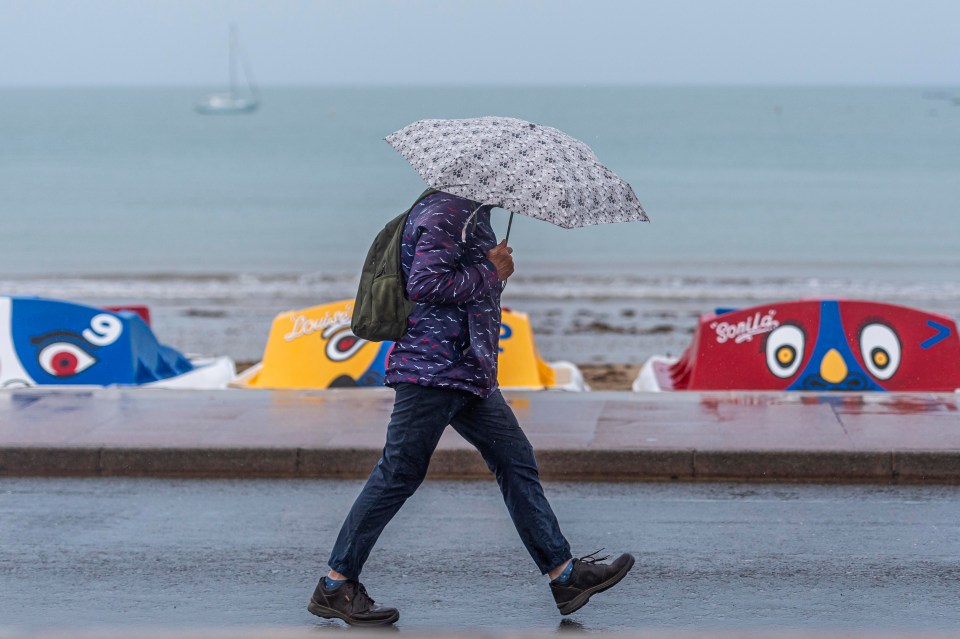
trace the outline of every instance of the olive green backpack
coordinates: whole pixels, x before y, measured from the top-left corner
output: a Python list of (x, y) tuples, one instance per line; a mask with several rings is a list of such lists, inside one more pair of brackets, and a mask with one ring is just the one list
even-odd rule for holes
[(421, 200), (438, 191), (427, 188), (410, 208), (388, 222), (375, 238), (369, 250), (362, 268), (359, 285), (352, 314), (351, 329), (357, 337), (370, 341), (397, 341), (407, 332), (408, 318), (414, 304), (406, 297), (405, 282), (401, 262), (401, 246), (405, 224), (410, 213)]

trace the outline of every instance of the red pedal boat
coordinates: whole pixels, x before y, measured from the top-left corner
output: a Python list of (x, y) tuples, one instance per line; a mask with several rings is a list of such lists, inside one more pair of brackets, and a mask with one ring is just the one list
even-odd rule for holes
[(735, 310), (721, 310), (701, 317), (688, 348), (680, 358), (654, 357), (645, 363), (633, 385), (634, 391), (727, 390), (820, 391), (954, 391), (960, 389), (960, 343), (955, 322), (948, 317), (902, 306), (870, 301), (811, 299), (773, 303)]

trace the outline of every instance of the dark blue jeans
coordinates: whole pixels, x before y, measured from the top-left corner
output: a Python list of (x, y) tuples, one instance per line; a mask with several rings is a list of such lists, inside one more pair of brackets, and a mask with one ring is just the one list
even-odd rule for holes
[(479, 451), (499, 484), (506, 506), (523, 543), (543, 574), (571, 558), (570, 547), (560, 530), (557, 520), (543, 492), (532, 447), (499, 391), (487, 399), (462, 391), (402, 384), (396, 387), (396, 398), (383, 452), (342, 526), (328, 563), (332, 569), (352, 579), (357, 579), (374, 545), (387, 524), (423, 481), (431, 457), (446, 426), (450, 425)]

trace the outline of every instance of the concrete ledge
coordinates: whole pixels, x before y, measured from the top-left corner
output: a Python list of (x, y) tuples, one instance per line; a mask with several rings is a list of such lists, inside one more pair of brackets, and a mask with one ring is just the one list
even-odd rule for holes
[(479, 452), (474, 449), (437, 449), (432, 457), (427, 476), (434, 479), (454, 479), (467, 480), (486, 479), (491, 477), (491, 473)]
[(592, 450), (545, 450), (536, 452), (543, 479), (558, 481), (644, 481), (689, 480), (694, 479), (693, 450)]
[[(960, 451), (880, 451), (644, 450), (613, 450), (549, 449), (536, 452), (542, 478), (551, 481), (644, 481), (898, 483), (960, 484)], [(111, 476), (199, 478), (279, 478), (366, 479), (379, 458), (381, 449), (365, 448), (112, 448), (18, 448), (0, 448), (0, 476)], [(465, 480), (488, 479), (491, 474), (478, 452), (469, 448), (438, 449), (432, 459), (427, 478)]]
[(297, 476), (305, 478), (360, 479), (367, 478), (380, 456), (381, 450), (369, 448), (364, 449), (356, 448), (326, 448), (324, 449), (298, 449), (298, 461)]
[(893, 453), (893, 470), (898, 481), (904, 483), (922, 483), (955, 484), (960, 483), (960, 451), (907, 451)]
[(771, 481), (821, 482), (876, 482), (887, 483), (895, 481), (891, 452), (814, 451), (768, 451), (742, 450), (738, 451), (695, 451), (694, 456), (695, 479), (703, 481)]
[(99, 466), (100, 450), (88, 448), (20, 447), (0, 448), (0, 476), (89, 476), (99, 474)]
[(108, 476), (198, 477), (292, 477), (296, 475), (297, 453), (296, 449), (169, 448), (111, 449), (107, 448), (100, 452), (100, 475)]

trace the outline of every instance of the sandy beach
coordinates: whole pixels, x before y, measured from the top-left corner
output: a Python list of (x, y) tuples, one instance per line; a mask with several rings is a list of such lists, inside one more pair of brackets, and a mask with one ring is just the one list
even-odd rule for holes
[(585, 380), (592, 390), (599, 391), (630, 391), (633, 382), (640, 370), (640, 366), (625, 364), (578, 364), (579, 368), (583, 372)]

